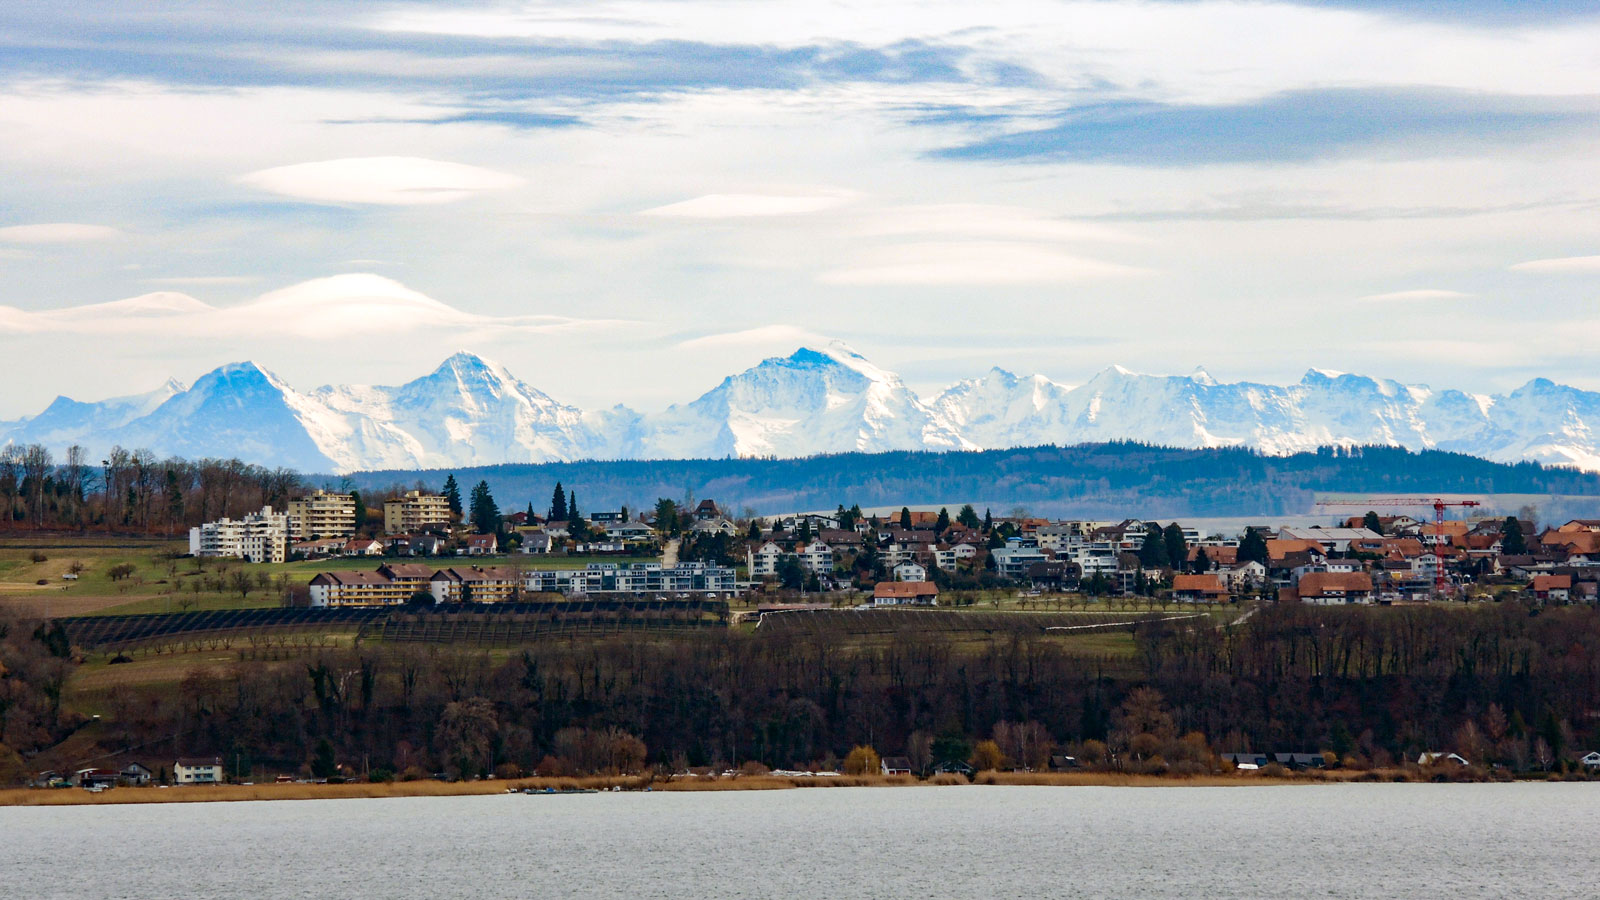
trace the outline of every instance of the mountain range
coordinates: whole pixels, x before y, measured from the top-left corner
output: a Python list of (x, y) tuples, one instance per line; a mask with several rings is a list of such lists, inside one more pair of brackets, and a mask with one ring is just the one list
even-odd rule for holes
[(1277, 456), (1328, 446), (1384, 445), (1453, 451), (1503, 462), (1534, 461), (1600, 472), (1600, 394), (1536, 379), (1505, 395), (1480, 395), (1313, 369), (1296, 384), (1220, 383), (1200, 369), (1187, 376), (1148, 375), (1114, 366), (1075, 386), (995, 368), (924, 400), (892, 374), (836, 342), (761, 361), (690, 402), (648, 415), (621, 406), (587, 411), (561, 402), (520, 380), (498, 364), (461, 351), (432, 372), (401, 386), (326, 386), (302, 393), (252, 361), (221, 366), (187, 387), (173, 379), (148, 393), (91, 403), (59, 397), (38, 415), (0, 424), (0, 443), (41, 443), (58, 450), (78, 443), (97, 455), (115, 445), (189, 457), (231, 457), (308, 472), (420, 469), (588, 459), (790, 458), (832, 453), (901, 450), (970, 450), (1125, 440), (1185, 448), (1243, 446)]

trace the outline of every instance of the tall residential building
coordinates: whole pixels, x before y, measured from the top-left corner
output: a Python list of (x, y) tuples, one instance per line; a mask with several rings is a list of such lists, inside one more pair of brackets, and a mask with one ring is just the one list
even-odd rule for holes
[(419, 491), (410, 491), (400, 498), (384, 501), (384, 527), (387, 534), (402, 534), (418, 530), (427, 526), (453, 523), (454, 519), (449, 506), (448, 497), (436, 494), (425, 494)]
[(287, 512), (290, 520), (291, 538), (296, 541), (332, 538), (347, 538), (354, 535), (356, 528), (354, 495), (317, 490), (307, 496), (289, 500)]
[(190, 552), (193, 556), (238, 558), (253, 562), (285, 562), (290, 530), (288, 514), (274, 512), (270, 506), (265, 506), (260, 512), (248, 514), (237, 520), (225, 518), (190, 529)]

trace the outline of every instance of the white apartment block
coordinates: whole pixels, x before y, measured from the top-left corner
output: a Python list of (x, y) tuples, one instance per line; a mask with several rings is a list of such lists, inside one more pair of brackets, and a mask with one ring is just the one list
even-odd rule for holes
[(294, 541), (333, 538), (347, 538), (355, 535), (355, 499), (351, 494), (330, 492), (319, 489), (306, 496), (289, 500), (287, 511), (290, 521), (291, 537)]
[(263, 562), (285, 562), (290, 532), (289, 517), (283, 513), (275, 513), (269, 505), (259, 512), (248, 514), (238, 520), (225, 518), (190, 529), (190, 554), (199, 557), (236, 558), (258, 563)]

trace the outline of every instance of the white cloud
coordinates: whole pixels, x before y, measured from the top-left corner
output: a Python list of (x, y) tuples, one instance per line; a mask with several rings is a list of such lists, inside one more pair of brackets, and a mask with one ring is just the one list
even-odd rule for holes
[(476, 334), (533, 334), (566, 331), (589, 326), (615, 326), (627, 324), (616, 320), (588, 320), (549, 315), (487, 316), (462, 311), (378, 275), (349, 274), (311, 280), (270, 292), (236, 307), (214, 307), (184, 293), (158, 292), (122, 300), (49, 311), (27, 311), (0, 305), (0, 330), (13, 334), (154, 335), (182, 338), (251, 338), (291, 337), (305, 340), (348, 341), (351, 335), (372, 332), (446, 332)]
[(292, 165), (256, 171), (240, 177), (242, 182), (258, 189), (316, 203), (335, 204), (406, 205), (450, 203), (485, 192), (513, 188), (524, 183), (520, 177), (470, 165), (411, 157), (371, 157), (337, 159)]
[(922, 204), (887, 207), (865, 216), (855, 231), (864, 236), (912, 235), (946, 235), (985, 239), (1063, 242), (1089, 241), (1115, 243), (1135, 243), (1144, 240), (1123, 230), (1104, 225), (1071, 221), (1035, 209), (999, 205), (969, 204)]
[(824, 283), (846, 285), (966, 285), (1064, 282), (1127, 276), (1142, 271), (1133, 267), (1081, 257), (1045, 246), (1021, 243), (971, 241), (910, 243), (869, 252), (855, 264), (822, 273), (818, 279)]
[(231, 276), (187, 276), (155, 277), (143, 279), (144, 283), (180, 286), (211, 286), (234, 285), (250, 283), (259, 280), (257, 276), (241, 275)]
[(827, 343), (831, 338), (806, 329), (789, 325), (776, 324), (739, 331), (713, 334), (686, 340), (674, 345), (677, 350), (700, 350), (720, 348), (777, 345), (792, 347), (807, 344)]
[(801, 215), (830, 210), (851, 202), (855, 196), (852, 192), (840, 192), (804, 194), (721, 193), (704, 195), (690, 199), (645, 210), (641, 215), (661, 217), (703, 219), (741, 218)]
[(1541, 274), (1590, 273), (1600, 273), (1600, 255), (1590, 256), (1539, 259), (1516, 264), (1509, 267), (1511, 271)]
[(101, 225), (74, 223), (42, 223), (35, 224), (0, 227), (0, 242), (20, 244), (63, 244), (86, 243), (116, 239), (122, 236), (122, 232), (114, 228)]
[(1446, 300), (1467, 298), (1474, 295), (1457, 291), (1442, 289), (1414, 289), (1369, 295), (1359, 298), (1361, 301), (1372, 302)]

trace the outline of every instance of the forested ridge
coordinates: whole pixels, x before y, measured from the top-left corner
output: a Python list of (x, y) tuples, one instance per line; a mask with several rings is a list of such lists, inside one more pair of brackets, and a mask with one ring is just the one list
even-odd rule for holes
[[(961, 643), (941, 634), (905, 633), (879, 644), (721, 632), (677, 638), (639, 637), (539, 643), (501, 656), (457, 648), (370, 645), (274, 662), (241, 661), (193, 671), (174, 689), (120, 689), (104, 696), (97, 753), (137, 747), (144, 758), (215, 753), (263, 772), (335, 765), (397, 773), (574, 772), (755, 762), (793, 768), (828, 765), (859, 744), (921, 760), (967, 754), (990, 738), (1017, 764), (1039, 765), (1039, 753), (1062, 749), (1122, 769), (1200, 771), (1215, 752), (1330, 752), (1357, 765), (1389, 765), (1435, 749), (1460, 752), (1478, 766), (1494, 763), (1521, 770), (1560, 768), (1600, 745), (1600, 612), (1586, 606), (1538, 610), (1509, 602), (1472, 607), (1362, 608), (1268, 607), (1241, 624), (1225, 627), (1147, 624), (1136, 634), (1134, 656), (1087, 655), (1070, 641), (1023, 633)], [(86, 723), (59, 703), (67, 662), (54, 631), (12, 624), (0, 644), (0, 736), (15, 752), (10, 771), (76, 763), (49, 750)]]
[[(591, 508), (638, 507), (659, 497), (712, 497), (732, 509), (752, 508), (763, 514), (857, 503), (867, 507), (972, 502), (992, 503), (999, 510), (1022, 505), (1037, 514), (1077, 515), (1091, 518), (1278, 515), (1308, 513), (1316, 492), (1562, 494), (1600, 497), (1600, 475), (1530, 463), (1503, 464), (1461, 454), (1390, 447), (1332, 448), (1287, 456), (1268, 456), (1247, 448), (1181, 449), (1122, 442), (967, 452), (904, 452), (835, 454), (796, 459), (613, 461), (501, 465), (455, 471), (466, 481), (487, 480), (499, 496), (542, 496), (551, 483), (582, 484)], [(364, 490), (441, 479), (443, 472), (362, 472), (349, 477)]]

